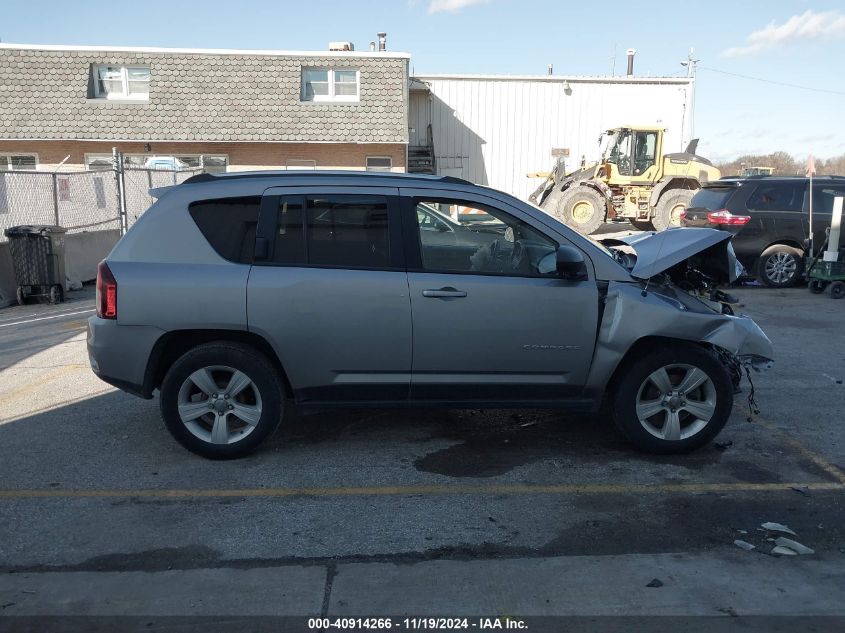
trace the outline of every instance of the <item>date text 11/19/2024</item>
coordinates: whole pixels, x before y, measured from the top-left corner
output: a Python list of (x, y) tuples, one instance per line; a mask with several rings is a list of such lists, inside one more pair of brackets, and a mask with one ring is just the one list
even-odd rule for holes
[(375, 630), (431, 630), (435, 631), (446, 630), (519, 630), (527, 629), (527, 625), (524, 620), (508, 617), (449, 618), (433, 617), (406, 617), (402, 618), (380, 617), (366, 618), (359, 617), (355, 618), (308, 618), (308, 628), (312, 630), (343, 630), (352, 631)]

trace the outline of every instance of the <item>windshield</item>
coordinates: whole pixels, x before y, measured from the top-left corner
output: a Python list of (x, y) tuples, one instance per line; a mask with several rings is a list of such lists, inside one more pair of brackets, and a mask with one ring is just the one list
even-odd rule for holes
[(603, 154), (603, 158), (606, 162), (613, 163), (618, 165), (628, 159), (630, 155), (631, 130), (620, 130), (611, 132), (607, 136), (607, 142)]
[(601, 155), (603, 161), (606, 161), (611, 149), (616, 145), (618, 137), (619, 131), (613, 131), (611, 132), (607, 132), (603, 137), (601, 144)]

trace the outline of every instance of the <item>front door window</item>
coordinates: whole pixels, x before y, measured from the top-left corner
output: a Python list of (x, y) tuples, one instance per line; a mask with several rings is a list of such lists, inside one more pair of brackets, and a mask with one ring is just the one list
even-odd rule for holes
[(556, 243), (524, 222), (498, 209), (464, 201), (421, 200), (415, 206), (423, 269), (430, 272), (446, 272), (507, 275), (536, 277), (555, 274), (554, 254), (557, 248)]

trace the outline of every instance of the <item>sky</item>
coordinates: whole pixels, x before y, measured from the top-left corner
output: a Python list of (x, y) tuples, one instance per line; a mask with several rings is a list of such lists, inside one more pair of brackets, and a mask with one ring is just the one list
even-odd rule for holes
[(412, 73), (545, 74), (551, 62), (557, 75), (604, 75), (625, 73), (625, 49), (637, 49), (635, 74), (680, 76), (687, 73), (681, 64), (692, 48), (698, 63), (695, 112), (695, 135), (701, 138), (698, 152), (714, 160), (729, 160), (741, 154), (767, 153), (782, 150), (801, 158), (810, 153), (823, 158), (845, 153), (845, 63), (845, 3), (820, 0), (778, 0), (687, 2), (616, 2), (567, 2), (563, 0), (207, 0), (146, 0), (142, 3), (89, 0), (40, 0), (36, 2), (0, 0), (0, 40), (10, 43), (306, 50), (323, 50), (329, 41), (352, 41), (358, 50), (367, 50), (377, 31), (388, 32), (388, 49), (411, 53)]

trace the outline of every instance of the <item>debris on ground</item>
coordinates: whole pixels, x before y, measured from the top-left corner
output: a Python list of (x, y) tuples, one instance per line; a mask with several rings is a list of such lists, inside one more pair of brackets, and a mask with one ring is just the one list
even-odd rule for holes
[(800, 493), (805, 496), (810, 496), (809, 490), (806, 488), (799, 487), (795, 486), (790, 486), (790, 489), (796, 492)]
[(658, 588), (663, 586), (665, 584), (657, 578), (653, 578), (646, 586), (646, 587), (653, 588)]
[(733, 445), (733, 441), (728, 441), (723, 443), (717, 442), (714, 443), (717, 450), (721, 451), (723, 452), (729, 448)]
[(523, 428), (532, 426), (537, 425), (537, 422), (535, 421), (533, 422), (529, 422), (521, 424), (520, 427)]
[(728, 615), (732, 617), (738, 617), (738, 613), (736, 611), (733, 607), (724, 607), (722, 608), (718, 608), (717, 610)]
[(776, 555), (794, 556), (799, 555), (795, 551), (789, 548), (781, 546), (777, 546), (772, 549), (771, 554)]
[(778, 537), (775, 541), (776, 547), (787, 548), (792, 550), (799, 555), (811, 555), (816, 552), (812, 549), (798, 542), (784, 537)]
[(746, 541), (740, 539), (734, 541), (735, 545), (747, 551), (750, 551), (756, 548), (756, 546)]
[(798, 535), (787, 526), (779, 523), (773, 522), (766, 522), (761, 525), (761, 527), (768, 531), (775, 532), (781, 532), (793, 535)]

